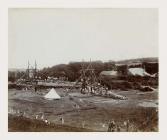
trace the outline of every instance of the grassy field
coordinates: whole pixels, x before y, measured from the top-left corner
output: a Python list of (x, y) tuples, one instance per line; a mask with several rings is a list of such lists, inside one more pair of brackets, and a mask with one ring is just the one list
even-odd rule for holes
[(8, 117), (9, 127), (8, 125), (9, 129), (8, 131), (11, 132), (47, 132), (45, 131), (50, 132), (90, 132), (93, 130), (83, 129), (85, 128), (80, 128), (64, 125), (57, 125), (53, 123), (49, 124), (47, 124), (43, 121), (39, 120), (26, 118), (21, 116), (17, 116), (9, 115)]
[[(134, 90), (125, 91), (115, 90), (111, 91), (117, 94), (125, 96), (129, 99), (125, 100), (116, 100), (109, 98), (100, 97), (84, 95), (76, 91), (72, 92), (67, 95), (65, 94), (63, 89), (55, 89), (61, 97), (62, 96), (61, 100), (52, 100), (54, 101), (44, 99), (43, 96), (49, 91), (41, 91), (37, 94), (31, 91), (23, 91), (14, 89), (9, 91), (9, 131), (30, 131), (34, 132), (39, 131), (47, 132), (58, 131), (78, 132), (79, 131), (84, 132), (91, 131), (106, 132), (108, 129), (109, 121), (114, 119), (116, 126), (114, 131), (118, 131), (117, 128), (119, 125), (119, 131), (124, 132), (158, 132), (158, 91), (147, 92), (143, 92)], [(52, 125), (46, 125), (40, 118), (43, 115)], [(60, 120), (63, 116), (64, 124), (62, 125)], [(124, 124), (129, 121), (128, 129)], [(38, 115), (40, 117), (37, 119), (34, 118)], [(21, 118), (20, 119), (20, 114), (23, 114)], [(77, 104), (78, 108), (75, 107)]]

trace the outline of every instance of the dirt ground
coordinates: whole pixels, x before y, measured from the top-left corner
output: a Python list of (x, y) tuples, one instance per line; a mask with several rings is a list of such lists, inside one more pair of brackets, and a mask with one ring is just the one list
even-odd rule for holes
[[(109, 121), (114, 120), (115, 122), (115, 126), (114, 131), (120, 131), (124, 132), (128, 131), (132, 132), (141, 131), (151, 131), (155, 132), (158, 131), (158, 92), (157, 90), (150, 92), (143, 92), (135, 90), (124, 91), (114, 90), (111, 92), (121, 95), (125, 96), (129, 99), (125, 100), (117, 100), (110, 98), (100, 97), (89, 95), (82, 95), (78, 90), (68, 93), (64, 89), (60, 88), (56, 89), (57, 93), (61, 96), (61, 100), (48, 100), (43, 97), (50, 90), (41, 90), (36, 93), (30, 90), (26, 91), (13, 89), (9, 89), (8, 96), (8, 114), (16, 117), (21, 116), (30, 120), (34, 120), (39, 121), (47, 119), (49, 123), (59, 126), (73, 127), (78, 128), (78, 131), (82, 131), (87, 130), (104, 132), (108, 131)], [(9, 131), (17, 131), (14, 126), (12, 121), (15, 121), (9, 117)], [(67, 131), (67, 129), (54, 129), (55, 131)], [(46, 132), (53, 130), (53, 129), (42, 129)], [(77, 131), (77, 129), (69, 129), (72, 131)], [(28, 129), (27, 129), (27, 131), (33, 131)]]

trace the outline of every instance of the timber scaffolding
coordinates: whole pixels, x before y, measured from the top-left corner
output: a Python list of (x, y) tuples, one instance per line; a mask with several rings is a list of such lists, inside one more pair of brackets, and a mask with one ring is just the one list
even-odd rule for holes
[(39, 82), (38, 75), (38, 73), (36, 61), (35, 62), (35, 67), (31, 67), (30, 69), (30, 65), (28, 61), (28, 67), (25, 74), (26, 79), (23, 81), (17, 83), (16, 85), (18, 85), (18, 83), (21, 88), (27, 87), (30, 87), (35, 89), (35, 93), (37, 90), (37, 89), (44, 88), (68, 88), (68, 92), (69, 92), (74, 88), (80, 88), (80, 92), (83, 94), (86, 94), (96, 96), (100, 96), (110, 98), (123, 100), (127, 99), (126, 97), (119, 95), (116, 94), (112, 92), (105, 86), (104, 87), (101, 83), (101, 79), (98, 77), (96, 77), (95, 70), (92, 65), (91, 59), (90, 62), (86, 68), (85, 70), (84, 62), (83, 64), (82, 62), (81, 69), (81, 74), (77, 81), (72, 83), (73, 82), (59, 83), (61, 84), (55, 83)]
[[(114, 99), (123, 100), (128, 99), (124, 96), (113, 93), (110, 89), (109, 91), (107, 87), (102, 85), (101, 82), (101, 81), (100, 77), (96, 77), (95, 70), (92, 65), (91, 59), (90, 62), (85, 70), (84, 62), (81, 67), (81, 75), (78, 79), (75, 84), (76, 86), (78, 83), (82, 83), (78, 85), (82, 86), (80, 88), (81, 90), (79, 91), (83, 94), (87, 94), (89, 95), (105, 97)], [(70, 93), (70, 90), (69, 91)]]
[(12, 85), (17, 87), (15, 88), (22, 88), (20, 89), (25, 88), (27, 89), (27, 87), (33, 87), (35, 90), (36, 92), (38, 83), (37, 71), (38, 72), (36, 60), (35, 63), (34, 67), (30, 65), (29, 60), (28, 62), (28, 66), (25, 72), (25, 74), (24, 74), (17, 80), (15, 85)]
[(44, 75), (42, 76), (48, 77), (42, 73), (39, 73), (39, 69), (38, 71), (37, 66), (36, 60), (34, 66), (30, 65), (29, 61), (28, 60), (28, 65), (24, 75), (23, 75), (19, 78), (15, 84), (12, 84), (9, 86), (13, 87), (17, 87), (22, 89), (23, 88), (30, 87), (35, 89), (36, 92), (38, 90), (36, 89), (45, 88), (70, 88), (72, 87), (79, 88), (79, 86), (74, 84), (74, 83), (70, 82), (66, 82), (62, 83), (64, 82), (58, 83), (59, 82), (51, 83), (43, 81), (42, 82), (39, 75)]
[(28, 60), (28, 66), (24, 75), (21, 76), (17, 81), (17, 83), (22, 83), (22, 81), (20, 80), (24, 79), (24, 82), (30, 83), (38, 81), (37, 80), (37, 72), (38, 68), (37, 70), (37, 64), (35, 60), (35, 67), (31, 66), (31, 68)]

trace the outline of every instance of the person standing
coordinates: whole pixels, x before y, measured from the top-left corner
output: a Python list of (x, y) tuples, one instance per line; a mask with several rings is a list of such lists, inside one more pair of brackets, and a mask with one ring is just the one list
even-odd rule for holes
[(109, 122), (108, 131), (109, 132), (114, 132), (115, 130), (115, 121), (113, 120)]
[(109, 121), (108, 130), (108, 132), (111, 132), (111, 121)]
[(120, 132), (121, 131), (120, 126), (117, 126), (117, 132)]
[(127, 133), (129, 130), (129, 120), (127, 120)]

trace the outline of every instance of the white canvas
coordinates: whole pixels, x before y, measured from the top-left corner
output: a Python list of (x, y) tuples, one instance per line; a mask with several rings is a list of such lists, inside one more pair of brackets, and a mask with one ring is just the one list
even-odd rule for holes
[(130, 75), (143, 76), (149, 76), (151, 75), (147, 73), (144, 69), (140, 68), (130, 68), (129, 70), (128, 68), (128, 72)]
[(61, 98), (54, 89), (53, 87), (48, 93), (48, 95), (47, 93), (44, 97), (48, 99), (60, 99)]

